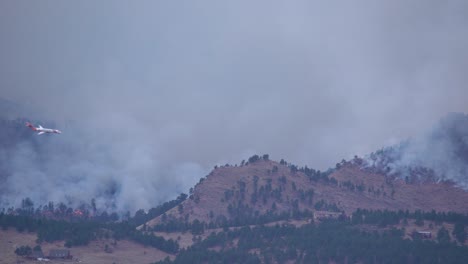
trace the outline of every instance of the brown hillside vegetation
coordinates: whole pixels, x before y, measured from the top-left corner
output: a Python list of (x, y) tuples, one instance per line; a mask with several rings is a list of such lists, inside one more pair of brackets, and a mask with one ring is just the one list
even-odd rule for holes
[(215, 169), (195, 187), (191, 196), (180, 205), (147, 223), (149, 227), (176, 219), (182, 221), (192, 222), (196, 219), (207, 223), (216, 221), (223, 218), (231, 219), (229, 209), (242, 204), (257, 215), (261, 215), (270, 212), (278, 214), (295, 210), (302, 211), (315, 211), (319, 210), (342, 211), (349, 215), (358, 208), (390, 210), (429, 211), (468, 213), (468, 192), (448, 183), (407, 183), (403, 180), (397, 179), (389, 179), (383, 175), (363, 170), (357, 165), (345, 163), (325, 178), (313, 179), (293, 166), (273, 161), (261, 159), (243, 166), (223, 166)]

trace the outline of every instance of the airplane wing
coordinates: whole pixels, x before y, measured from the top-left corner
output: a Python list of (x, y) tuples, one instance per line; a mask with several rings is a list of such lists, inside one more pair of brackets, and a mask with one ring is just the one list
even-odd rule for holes
[(39, 132), (38, 135), (41, 135), (45, 133), (46, 132)]
[(44, 128), (40, 125), (37, 126), (41, 129), (42, 129)]

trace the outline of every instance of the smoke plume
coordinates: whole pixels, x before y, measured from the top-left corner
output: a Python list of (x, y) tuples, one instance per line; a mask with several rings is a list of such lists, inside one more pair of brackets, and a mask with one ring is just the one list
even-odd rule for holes
[[(8, 203), (16, 203), (25, 196), (34, 196), (36, 203), (64, 199), (72, 202), (96, 198), (99, 206), (125, 211), (153, 206), (188, 189), (216, 164), (237, 163), (253, 154), (268, 153), (273, 160), (285, 159), (295, 164), (326, 170), (340, 160), (364, 155), (382, 146), (395, 144), (406, 138), (420, 134), (448, 112), (468, 112), (468, 74), (468, 1), (415, 0), (373, 1), (278, 1), (274, 0), (244, 1), (53, 1), (0, 1), (0, 97), (22, 104), (30, 114), (8, 111), (8, 118), (20, 117), (62, 130), (64, 134), (35, 136), (0, 151), (9, 175), (2, 188), (7, 188)], [(55, 124), (44, 124), (44, 120), (52, 120)], [(415, 151), (428, 155), (424, 150)]]
[[(191, 162), (185, 162), (160, 164), (157, 149), (143, 141), (139, 145), (137, 140), (126, 141), (120, 138), (119, 144), (111, 144), (114, 140), (110, 134), (107, 138), (104, 130), (93, 135), (82, 128), (70, 125), (63, 129), (64, 133), (59, 135), (49, 134), (38, 135), (24, 126), (24, 120), (2, 120), (3, 129), (0, 135), (2, 146), (0, 150), (0, 165), (1, 169), (0, 178), (0, 207), (19, 206), (23, 198), (30, 197), (36, 206), (43, 205), (50, 201), (57, 202), (62, 202), (71, 207), (76, 207), (82, 204), (90, 204), (94, 198), (97, 209), (124, 213), (128, 211), (133, 212), (139, 209), (148, 209), (175, 197), (178, 193), (187, 192), (197, 179), (205, 175), (206, 170), (198, 164)], [(42, 126), (54, 126), (51, 124), (42, 124)], [(136, 138), (140, 135), (135, 133)]]
[(450, 113), (439, 121), (430, 131), (418, 137), (412, 138), (398, 145), (386, 148), (370, 155), (367, 160), (367, 166), (376, 168), (391, 175), (396, 175), (408, 179), (447, 181), (453, 182), (464, 189), (468, 190), (468, 115), (461, 113)]

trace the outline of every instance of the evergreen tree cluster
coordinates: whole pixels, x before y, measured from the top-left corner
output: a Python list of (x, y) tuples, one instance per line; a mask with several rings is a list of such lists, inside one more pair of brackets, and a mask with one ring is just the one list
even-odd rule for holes
[(134, 216), (128, 220), (130, 225), (139, 226), (161, 215), (171, 209), (175, 207), (180, 205), (183, 201), (185, 201), (188, 196), (187, 194), (182, 193), (174, 200), (172, 200), (156, 207), (157, 208), (151, 208), (146, 214), (144, 210), (141, 210), (143, 209), (137, 211)]
[(170, 239), (166, 241), (164, 238), (147, 234), (141, 231), (136, 230), (136, 226), (127, 221), (103, 223), (98, 221), (90, 220), (85, 220), (70, 222), (71, 221), (49, 219), (45, 218), (36, 218), (26, 215), (13, 215), (0, 213), (0, 225), (4, 231), (11, 227), (15, 228), (19, 232), (37, 232), (37, 242), (51, 242), (65, 240), (65, 247), (70, 247), (83, 245), (87, 245), (90, 241), (101, 238), (128, 239), (133, 240), (144, 245), (151, 246), (170, 253), (176, 253), (179, 248), (178, 243)]
[(27, 246), (21, 246), (17, 248), (16, 247), (15, 254), (16, 254), (20, 256), (27, 256), (31, 254), (32, 252), (32, 251), (31, 247)]
[(405, 211), (401, 210), (397, 211), (379, 210), (357, 209), (352, 215), (352, 219), (353, 223), (358, 224), (374, 224), (383, 227), (396, 224), (405, 219), (414, 219), (417, 221), (422, 221), (424, 220), (433, 221), (437, 224), (441, 224), (443, 222), (453, 223), (457, 226), (459, 226), (456, 232), (461, 233), (463, 232), (464, 228), (468, 223), (468, 215), (461, 214), (452, 212), (436, 212), (434, 209), (430, 212), (424, 212), (420, 210), (417, 210), (413, 212)]
[[(192, 246), (181, 251), (172, 262), (168, 259), (156, 263), (284, 263), (289, 262), (298, 263), (327, 263), (331, 262), (338, 263), (468, 263), (468, 252), (465, 248), (452, 243), (440, 243), (424, 240), (403, 240), (403, 230), (393, 229), (382, 232), (365, 232), (357, 229), (351, 221), (335, 221), (329, 220), (318, 225), (310, 224), (300, 227), (296, 227), (291, 225), (259, 226), (252, 228), (248, 226), (210, 234), (207, 238), (196, 243)], [(214, 246), (222, 248), (219, 250), (213, 250)]]

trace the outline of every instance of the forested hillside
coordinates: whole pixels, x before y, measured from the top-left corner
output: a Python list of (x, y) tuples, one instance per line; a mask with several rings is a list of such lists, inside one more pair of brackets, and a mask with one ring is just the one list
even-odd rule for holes
[(348, 216), (359, 208), (378, 210), (418, 210), (427, 211), (468, 213), (468, 193), (451, 183), (443, 182), (414, 183), (382, 174), (371, 172), (361, 166), (362, 160), (356, 157), (353, 161), (344, 161), (337, 164), (336, 168), (323, 172), (305, 167), (299, 167), (282, 160), (278, 163), (268, 159), (268, 155), (261, 157), (256, 155), (238, 165), (227, 165), (215, 168), (207, 177), (202, 179), (191, 191), (188, 199), (164, 214), (148, 222), (145, 227), (161, 231), (179, 230), (188, 224), (201, 224), (212, 227), (220, 227), (226, 225), (237, 226), (266, 223), (283, 219), (311, 217), (314, 212), (321, 211), (341, 212)]

